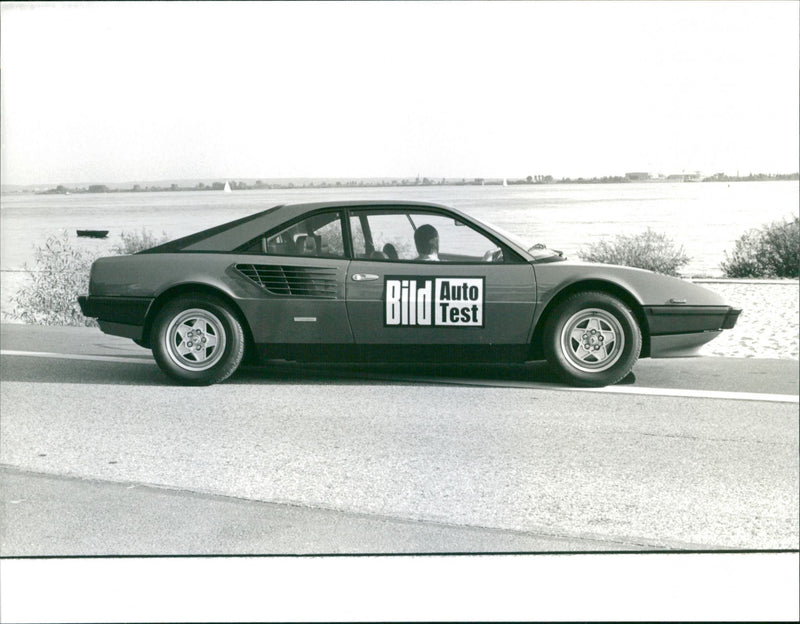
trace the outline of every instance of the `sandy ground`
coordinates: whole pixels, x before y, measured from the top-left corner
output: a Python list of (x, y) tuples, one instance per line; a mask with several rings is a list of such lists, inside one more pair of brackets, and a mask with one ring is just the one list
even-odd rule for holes
[(703, 348), (702, 354), (732, 357), (798, 359), (800, 352), (800, 288), (797, 280), (761, 282), (715, 282), (705, 283), (698, 280), (698, 284), (722, 294), (728, 303), (743, 310), (735, 328), (726, 332)]
[[(792, 359), (800, 359), (800, 283), (796, 280), (753, 281), (695, 280), (698, 284), (722, 294), (730, 305), (741, 307), (743, 311), (734, 329), (727, 331), (703, 348), (701, 355), (710, 356)], [(25, 275), (20, 272), (1, 271), (0, 276), (0, 311), (10, 310), (10, 298), (19, 286), (24, 283)], [(14, 322), (2, 314), (1, 322)]]

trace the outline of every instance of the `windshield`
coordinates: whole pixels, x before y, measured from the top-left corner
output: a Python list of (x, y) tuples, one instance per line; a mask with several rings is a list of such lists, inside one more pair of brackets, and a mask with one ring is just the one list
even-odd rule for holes
[(535, 243), (530, 240), (508, 231), (488, 221), (481, 219), (482, 222), (493, 230), (513, 243), (524, 249), (537, 260), (545, 258), (549, 258), (563, 255), (560, 251), (554, 250), (541, 243)]

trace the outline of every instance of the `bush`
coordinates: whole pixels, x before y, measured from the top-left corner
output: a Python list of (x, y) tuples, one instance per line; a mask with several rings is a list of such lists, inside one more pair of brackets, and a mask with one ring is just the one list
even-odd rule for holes
[(730, 256), (725, 251), (725, 260), (719, 265), (726, 278), (800, 278), (800, 216), (790, 221), (774, 222), (759, 229), (749, 230), (736, 241), (734, 249)]
[[(43, 325), (96, 326), (96, 321), (83, 316), (77, 301), (78, 296), (88, 293), (91, 264), (98, 256), (98, 252), (92, 252), (75, 247), (67, 232), (63, 231), (60, 235), (49, 236), (43, 247), (36, 248), (34, 257), (35, 269), (25, 266), (26, 282), (10, 300), (14, 308), (4, 313), (6, 317), (27, 323)], [(113, 254), (131, 254), (167, 241), (166, 234), (159, 239), (143, 228), (141, 232), (122, 232), (120, 242), (109, 248)]]
[(50, 236), (42, 247), (35, 248), (35, 270), (25, 265), (26, 282), (10, 300), (15, 306), (6, 316), (27, 323), (43, 325), (93, 326), (97, 323), (92, 319), (88, 319), (81, 314), (77, 299), (78, 295), (87, 293), (91, 264), (96, 258), (96, 254), (73, 247), (65, 230), (60, 236)]
[(111, 252), (116, 254), (125, 255), (133, 254), (166, 242), (169, 238), (162, 232), (162, 238), (157, 238), (150, 232), (144, 228), (139, 232), (128, 232), (124, 231), (120, 234), (121, 242), (116, 244), (111, 247)]
[(586, 261), (621, 265), (645, 269), (668, 275), (677, 276), (679, 269), (688, 263), (690, 259), (685, 253), (683, 247), (676, 247), (673, 241), (664, 234), (658, 233), (649, 228), (644, 232), (633, 235), (617, 235), (613, 241), (603, 241), (590, 245), (588, 249), (582, 249), (577, 253), (581, 259)]

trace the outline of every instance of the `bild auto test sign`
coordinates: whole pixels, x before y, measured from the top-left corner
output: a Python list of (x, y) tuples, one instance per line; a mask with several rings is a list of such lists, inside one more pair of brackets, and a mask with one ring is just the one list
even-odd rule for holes
[(387, 276), (385, 281), (384, 304), (385, 313), (384, 326), (409, 327), (439, 326), (448, 327), (484, 327), (484, 310), (485, 286), (483, 277), (448, 277), (426, 278), (403, 276)]

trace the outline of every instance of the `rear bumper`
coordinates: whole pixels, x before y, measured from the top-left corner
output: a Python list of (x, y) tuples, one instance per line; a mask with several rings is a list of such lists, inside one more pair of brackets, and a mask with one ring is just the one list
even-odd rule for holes
[(82, 312), (86, 317), (97, 318), (101, 330), (105, 333), (140, 340), (142, 335), (147, 314), (153, 301), (153, 298), (125, 297), (107, 297), (79, 296), (78, 301)]

